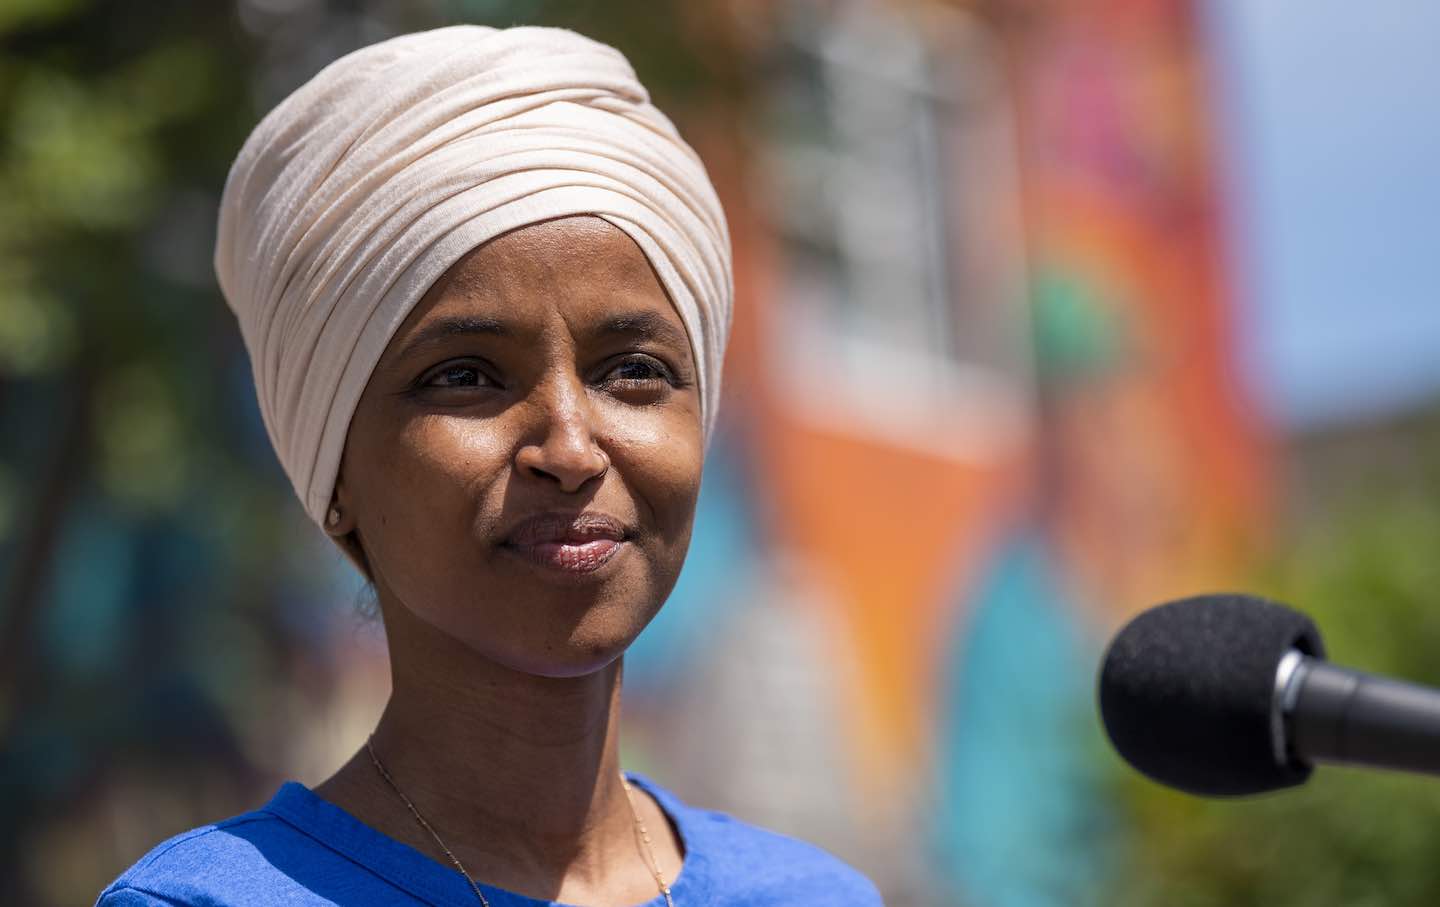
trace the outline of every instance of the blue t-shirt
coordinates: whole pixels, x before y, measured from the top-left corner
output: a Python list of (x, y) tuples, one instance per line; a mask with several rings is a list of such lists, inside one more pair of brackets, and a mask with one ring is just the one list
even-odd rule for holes
[[(171, 904), (192, 907), (247, 907), (345, 905), (435, 905), (471, 907), (478, 902), (462, 874), (373, 829), (297, 782), (288, 782), (263, 808), (175, 836), (154, 848), (102, 893), (96, 907), (152, 907)], [(676, 907), (871, 907), (882, 903), (875, 886), (859, 872), (817, 847), (745, 824), (723, 814), (687, 807), (670, 793), (642, 777), (631, 775), (632, 782), (652, 795), (674, 823), (685, 848), (683, 867), (670, 888)], [(555, 902), (541, 901), (481, 884), (491, 907), (560, 907)], [(657, 896), (642, 907), (664, 907), (664, 899)]]

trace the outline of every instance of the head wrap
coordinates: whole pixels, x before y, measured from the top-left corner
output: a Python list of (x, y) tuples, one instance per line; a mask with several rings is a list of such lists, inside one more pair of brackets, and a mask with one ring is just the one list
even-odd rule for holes
[(351, 417), (374, 367), (394, 332), (433, 283), (465, 253), (508, 230), (558, 217), (594, 213), (627, 233), (648, 257), (687, 330), (697, 370), (706, 442), (713, 429), (733, 295), (728, 234), (719, 202), (698, 157), (654, 106), (621, 52), (560, 28), (454, 26), (392, 39), (353, 52), (331, 64), (278, 105), (252, 132), (229, 173), (219, 215), (215, 268), (224, 296), (237, 317), (252, 365), (260, 411), (279, 459), (312, 520), (322, 521), (330, 502)]

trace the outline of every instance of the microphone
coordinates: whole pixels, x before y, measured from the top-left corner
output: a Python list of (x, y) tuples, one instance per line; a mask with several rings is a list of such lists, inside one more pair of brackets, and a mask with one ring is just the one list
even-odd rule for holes
[(1234, 594), (1197, 596), (1167, 603), (1143, 612), (1122, 628), (1109, 645), (1100, 671), (1098, 697), (1102, 722), (1116, 750), (1138, 771), (1163, 784), (1201, 796), (1238, 796), (1283, 789), (1306, 782), (1317, 761), (1440, 774), (1440, 691), (1328, 664), (1318, 627), (1303, 613), (1258, 597)]

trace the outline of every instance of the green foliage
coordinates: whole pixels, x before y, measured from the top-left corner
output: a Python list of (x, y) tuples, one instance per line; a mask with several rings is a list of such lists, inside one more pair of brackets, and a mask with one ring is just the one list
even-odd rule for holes
[[(1111, 903), (1176, 907), (1240, 907), (1281, 904), (1367, 906), (1440, 904), (1440, 785), (1430, 779), (1329, 766), (1320, 768), (1304, 788), (1253, 799), (1206, 801), (1171, 792), (1128, 772), (1118, 784), (1134, 820), (1129, 866)], [(1351, 468), (1330, 479), (1362, 483), (1324, 490), (1325, 501), (1303, 502), (1310, 514), (1260, 590), (1308, 611), (1322, 627), (1331, 659), (1340, 663), (1440, 686), (1440, 492), (1440, 443), (1411, 428), (1400, 444), (1422, 441), (1424, 453), (1405, 470), (1364, 475)]]
[[(280, 555), (296, 515), (252, 415), (243, 349), (210, 275), (209, 250), (219, 190), (240, 138), (255, 121), (248, 76), (253, 47), (228, 4), (102, 0), (0, 2), (0, 434), (0, 772), (25, 782), (4, 786), (0, 798), (0, 903), (87, 903), (133, 852), (118, 853), (96, 810), (146, 771), (173, 777), (245, 778), (253, 776), (236, 702), (247, 689), (246, 708), (275, 710), (301, 657), (293, 654), (317, 617), (284, 598), (295, 584)], [(145, 819), (144, 847), (193, 818), (173, 813)], [(176, 653), (194, 638), (228, 654), (197, 666), (181, 663)], [(222, 670), (232, 664), (247, 665), (252, 677)]]
[(5, 0), (0, 6), (0, 36), (17, 29), (56, 20), (64, 17), (83, 5), (83, 0)]

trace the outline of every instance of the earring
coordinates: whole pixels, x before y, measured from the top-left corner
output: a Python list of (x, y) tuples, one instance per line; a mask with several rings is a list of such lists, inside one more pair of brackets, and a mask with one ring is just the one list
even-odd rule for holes
[(341, 518), (341, 514), (338, 507), (332, 506), (327, 513), (326, 522), (327, 526), (332, 527), (338, 526)]

